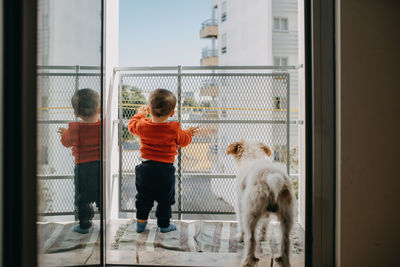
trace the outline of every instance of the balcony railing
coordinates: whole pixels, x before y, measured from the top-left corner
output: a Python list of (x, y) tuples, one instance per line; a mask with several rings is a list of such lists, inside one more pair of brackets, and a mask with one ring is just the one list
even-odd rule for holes
[(218, 51), (217, 49), (203, 48), (202, 51), (202, 58), (211, 57), (218, 57)]
[[(138, 149), (126, 149), (125, 142), (140, 143), (126, 129), (129, 118), (135, 114), (138, 107), (144, 104), (145, 99), (139, 96), (146, 96), (159, 85), (175, 93), (178, 98), (176, 114), (172, 119), (180, 122), (183, 128), (197, 125), (201, 130), (189, 146), (179, 150), (176, 163), (177, 173), (176, 197), (177, 201), (173, 208), (173, 212), (179, 214), (230, 214), (234, 213), (235, 193), (235, 172), (234, 161), (226, 155), (225, 150), (229, 144), (242, 138), (255, 138), (269, 145), (276, 155), (275, 159), (290, 170), (289, 150), (285, 148), (290, 145), (290, 110), (287, 102), (279, 109), (275, 108), (275, 97), (289, 99), (290, 73), (289, 69), (294, 69), (293, 65), (287, 68), (275, 67), (223, 67), (141, 68), (117, 68), (120, 72), (120, 88), (125, 91), (119, 95), (130, 95), (134, 98), (122, 99), (119, 104), (120, 150), (121, 159), (119, 176), (120, 200), (119, 206), (121, 212), (135, 212), (135, 166), (140, 163), (140, 153)], [(207, 48), (204, 52), (204, 56), (213, 56), (217, 53)], [(193, 100), (185, 102), (184, 95), (194, 95)], [(207, 92), (205, 88), (218, 90)], [(127, 94), (127, 90), (133, 90), (131, 94)]]
[(218, 26), (218, 20), (216, 19), (209, 19), (205, 20), (202, 24), (201, 23), (202, 29), (206, 27), (207, 26)]
[(202, 52), (201, 65), (202, 66), (218, 66), (218, 51), (217, 49), (203, 48)]
[(202, 23), (202, 24), (200, 32), (200, 37), (203, 38), (217, 38), (218, 34), (218, 23), (216, 19), (209, 19)]
[[(176, 160), (177, 178), (177, 202), (172, 209), (176, 214), (232, 214), (235, 200), (234, 161), (225, 154), (226, 145), (243, 137), (257, 139), (269, 145), (274, 154), (271, 159), (279, 162), (290, 171), (292, 155), (290, 151), (290, 125), (297, 122), (290, 119), (289, 97), (291, 73), (296, 72), (296, 66), (257, 66), (255, 67), (178, 67), (116, 68), (116, 72), (119, 76), (120, 101), (118, 105), (118, 113), (119, 159), (119, 171), (106, 179), (119, 179), (119, 212), (134, 212), (135, 182), (134, 168), (139, 162), (139, 140), (129, 133), (126, 129), (129, 119), (136, 111), (138, 107), (146, 103), (149, 92), (161, 86), (174, 92), (178, 98), (176, 114), (172, 119), (180, 122), (183, 128), (196, 125), (201, 128), (199, 135), (194, 137), (191, 145), (180, 150)], [(42, 215), (59, 215), (74, 214), (74, 194), (73, 171), (74, 165), (71, 151), (62, 147), (56, 129), (74, 120), (70, 99), (74, 92), (80, 88), (87, 87), (100, 90), (101, 80), (98, 70), (83, 67), (49, 68), (41, 67), (38, 79), (39, 85), (47, 90), (44, 95), (50, 96), (39, 106), (38, 115), (39, 131), (43, 131), (38, 140), (40, 146), (47, 148), (49, 159), (44, 157), (38, 176), (42, 199), (39, 211)], [(217, 93), (210, 95), (201, 95), (201, 89), (207, 87), (217, 89)], [(286, 99), (276, 108), (276, 98)], [(184, 102), (184, 96), (191, 96), (192, 102)], [(112, 127), (112, 123), (105, 126)]]
[(74, 215), (74, 161), (70, 149), (64, 148), (61, 144), (59, 135), (56, 130), (60, 127), (67, 127), (68, 123), (76, 120), (71, 105), (71, 98), (74, 92), (82, 88), (91, 88), (100, 92), (101, 82), (100, 68), (96, 66), (40, 66), (38, 69), (38, 76), (37, 80), (39, 89), (38, 96), (37, 125), (39, 134), (37, 139), (38, 145), (38, 189), (40, 193), (40, 203), (38, 212), (40, 216), (61, 215)]
[(215, 97), (219, 95), (219, 88), (217, 80), (213, 79), (205, 79), (207, 80), (203, 80), (202, 85), (200, 89), (200, 96), (208, 96)]

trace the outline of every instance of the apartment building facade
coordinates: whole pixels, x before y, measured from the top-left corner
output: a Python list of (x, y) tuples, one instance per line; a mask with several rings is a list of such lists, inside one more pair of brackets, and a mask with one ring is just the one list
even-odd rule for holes
[[(253, 1), (233, 0), (213, 0), (210, 13), (211, 17), (201, 24), (200, 37), (210, 39), (210, 46), (203, 49), (200, 64), (204, 66), (275, 66), (298, 65), (298, 0), (257, 0)], [(225, 81), (207, 85), (206, 90), (200, 91), (200, 97), (211, 97), (214, 101), (213, 105), (221, 109), (226, 106), (247, 109), (258, 109), (266, 104), (267, 98), (275, 102), (278, 109), (286, 107), (287, 95), (278, 89), (286, 85), (276, 79), (269, 85), (259, 85), (260, 81), (255, 81), (251, 79), (242, 84), (236, 81)], [(225, 149), (232, 139), (248, 138), (253, 139), (260, 138), (260, 132), (256, 129), (262, 129), (262, 135), (265, 140), (271, 140), (274, 160), (282, 162), (282, 152), (286, 150), (286, 139), (282, 139), (282, 127), (276, 125), (255, 127), (254, 130), (237, 130), (238, 125), (224, 126), (226, 129), (218, 129), (218, 158), (215, 162), (217, 172), (226, 172), (226, 166), (232, 164), (231, 159), (225, 155)], [(298, 76), (297, 71), (289, 71), (290, 120), (295, 123), (290, 124), (290, 144), (291, 164), (290, 173), (293, 179), (299, 179), (299, 152), (298, 115), (299, 99)], [(265, 119), (265, 114), (255, 112), (246, 117), (236, 115), (232, 115), (230, 119)], [(278, 69), (266, 72), (273, 73), (278, 73), (282, 71)], [(252, 127), (246, 124), (239, 127)], [(266, 71), (252, 70), (258, 73)], [(225, 199), (229, 196), (221, 196)]]

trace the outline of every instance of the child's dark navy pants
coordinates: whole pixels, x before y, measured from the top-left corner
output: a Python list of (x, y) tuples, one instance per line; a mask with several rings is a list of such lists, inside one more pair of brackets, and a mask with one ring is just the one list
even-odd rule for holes
[(147, 220), (155, 200), (158, 203), (156, 211), (157, 223), (159, 227), (164, 228), (169, 226), (172, 215), (171, 207), (175, 202), (175, 168), (172, 163), (165, 163), (154, 161), (145, 161), (135, 167), (136, 181), (135, 183), (137, 191), (136, 198), (136, 207), (137, 211), (136, 215), (137, 219)]
[(75, 175), (74, 179), (75, 189), (75, 205), (77, 210), (80, 228), (85, 229), (91, 227), (92, 223), (92, 219), (94, 215), (93, 206), (92, 208), (91, 203), (95, 202), (97, 207), (100, 209), (100, 161), (95, 161), (93, 162), (81, 163), (75, 165)]

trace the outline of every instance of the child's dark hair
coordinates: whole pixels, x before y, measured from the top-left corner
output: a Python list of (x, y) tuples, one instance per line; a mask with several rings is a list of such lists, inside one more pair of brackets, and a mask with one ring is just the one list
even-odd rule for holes
[(152, 115), (159, 117), (165, 116), (171, 113), (175, 108), (177, 100), (175, 95), (170, 91), (165, 89), (156, 89), (150, 93), (149, 100), (149, 105)]
[(100, 104), (99, 93), (94, 90), (89, 88), (85, 88), (77, 91), (73, 96), (71, 100), (72, 105), (75, 112), (77, 116), (84, 117), (89, 117), (93, 116), (98, 113)]

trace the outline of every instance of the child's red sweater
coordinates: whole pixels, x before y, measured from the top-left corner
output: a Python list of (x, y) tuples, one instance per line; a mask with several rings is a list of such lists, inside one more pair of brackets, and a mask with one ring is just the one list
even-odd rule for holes
[(173, 163), (177, 154), (177, 146), (183, 147), (188, 145), (192, 140), (191, 133), (187, 130), (183, 130), (178, 122), (153, 123), (150, 119), (146, 118), (144, 114), (135, 114), (130, 120), (128, 126), (129, 131), (140, 138), (141, 146), (140, 150), (142, 158), (167, 163)]
[(75, 159), (75, 163), (77, 164), (95, 161), (100, 161), (100, 120), (96, 123), (70, 122), (67, 130), (62, 134), (61, 139), (62, 144), (66, 147), (72, 147), (72, 153)]

